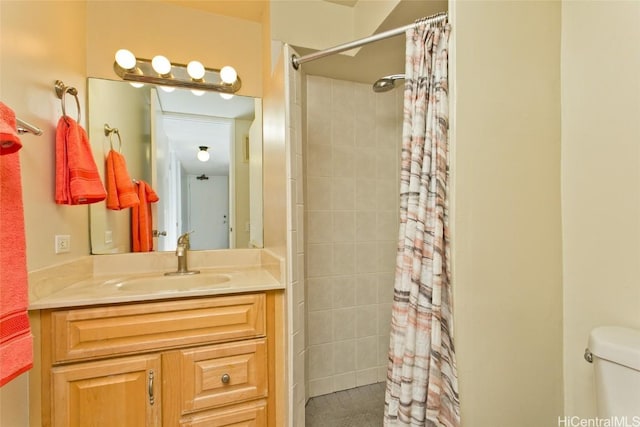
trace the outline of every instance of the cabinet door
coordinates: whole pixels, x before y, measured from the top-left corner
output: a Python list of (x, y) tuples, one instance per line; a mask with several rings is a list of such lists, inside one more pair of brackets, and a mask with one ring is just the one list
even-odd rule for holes
[(156, 354), (152, 355), (119, 358), (52, 368), (53, 395), (52, 422), (54, 427), (124, 427), (161, 426), (161, 356)]

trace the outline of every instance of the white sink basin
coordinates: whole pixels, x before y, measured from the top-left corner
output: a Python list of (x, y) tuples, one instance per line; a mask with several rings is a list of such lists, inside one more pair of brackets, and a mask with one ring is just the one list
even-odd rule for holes
[(219, 274), (207, 273), (205, 274), (181, 275), (171, 276), (159, 275), (129, 278), (123, 280), (111, 281), (105, 283), (105, 285), (112, 286), (120, 291), (144, 291), (149, 292), (198, 290), (226, 283), (231, 279), (230, 275), (224, 274)]

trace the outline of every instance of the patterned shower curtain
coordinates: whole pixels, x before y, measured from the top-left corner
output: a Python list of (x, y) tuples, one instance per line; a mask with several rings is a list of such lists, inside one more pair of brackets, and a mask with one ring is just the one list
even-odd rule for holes
[(451, 301), (448, 208), (448, 44), (450, 28), (446, 22), (439, 24), (421, 24), (407, 31), (403, 132), (400, 195), (400, 227), (395, 280), (384, 418), (384, 426), (459, 426), (460, 421), (456, 363), (453, 342), (453, 321)]

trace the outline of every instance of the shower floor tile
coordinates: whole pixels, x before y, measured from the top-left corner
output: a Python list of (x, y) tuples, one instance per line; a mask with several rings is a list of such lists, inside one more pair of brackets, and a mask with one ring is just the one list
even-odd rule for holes
[(368, 385), (315, 397), (309, 400), (306, 406), (306, 414), (305, 427), (379, 427), (383, 425), (382, 421), (384, 409), (385, 382)]

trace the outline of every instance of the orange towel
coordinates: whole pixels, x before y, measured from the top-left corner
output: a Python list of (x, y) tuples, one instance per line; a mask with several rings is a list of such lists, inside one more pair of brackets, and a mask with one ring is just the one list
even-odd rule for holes
[(159, 202), (159, 198), (153, 189), (145, 181), (139, 181), (137, 185), (138, 191), (138, 196), (140, 200), (140, 205), (132, 208), (132, 221), (131, 225), (132, 231), (132, 248), (133, 252), (153, 252), (152, 216), (150, 203)]
[(26, 260), (26, 250), (19, 153), (0, 155), (0, 387), (31, 368), (33, 363), (33, 345), (27, 312), (28, 300), (28, 286)]
[(106, 192), (103, 185), (94, 160), (86, 131), (73, 119), (67, 116), (59, 118), (56, 134), (56, 170), (55, 203), (73, 205), (96, 203), (106, 198)]
[(112, 149), (108, 152), (106, 163), (107, 202), (106, 203), (108, 209), (115, 210), (125, 209), (139, 205), (140, 201), (126, 167), (126, 162), (124, 156)]
[(10, 154), (19, 150), (22, 146), (21, 142), (17, 134), (15, 113), (7, 106), (4, 103), (0, 102), (0, 155)]

